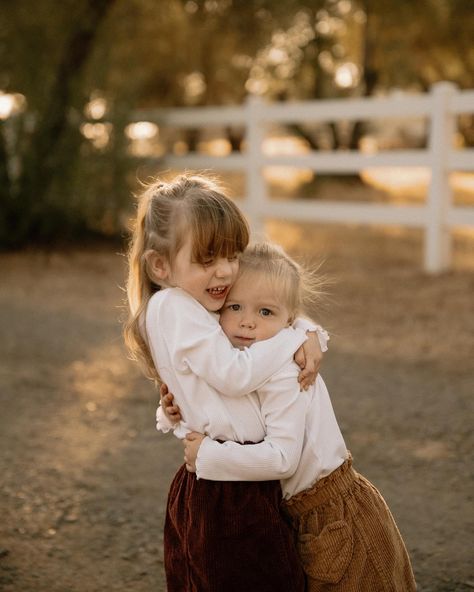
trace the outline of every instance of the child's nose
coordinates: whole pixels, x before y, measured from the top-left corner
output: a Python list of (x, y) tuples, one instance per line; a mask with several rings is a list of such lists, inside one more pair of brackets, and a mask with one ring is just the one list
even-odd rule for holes
[(255, 326), (255, 322), (253, 318), (246, 316), (241, 319), (240, 324), (241, 327), (252, 328), (256, 327)]
[(228, 277), (232, 275), (232, 267), (230, 262), (226, 259), (221, 259), (218, 263), (215, 273), (216, 277), (223, 278), (224, 278)]

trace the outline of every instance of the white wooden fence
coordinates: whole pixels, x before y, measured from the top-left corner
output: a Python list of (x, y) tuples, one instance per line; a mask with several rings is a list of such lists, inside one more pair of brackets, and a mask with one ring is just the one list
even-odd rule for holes
[[(206, 155), (167, 156), (159, 158), (163, 166), (181, 169), (245, 170), (247, 176), (247, 192), (243, 206), (253, 226), (258, 228), (265, 217), (297, 221), (398, 225), (422, 228), (424, 232), (424, 269), (431, 273), (439, 272), (449, 267), (451, 260), (451, 228), (467, 226), (474, 228), (474, 208), (452, 205), (449, 173), (454, 170), (474, 171), (474, 149), (453, 150), (456, 115), (474, 112), (474, 91), (458, 91), (453, 84), (446, 82), (434, 84), (429, 94), (403, 97), (344, 99), (269, 104), (251, 96), (243, 106), (232, 107), (167, 109), (134, 112), (133, 121), (152, 121), (161, 126), (192, 128), (221, 125), (226, 126), (246, 126), (246, 153), (232, 153), (224, 157), (214, 157)], [(378, 204), (361, 202), (341, 203), (330, 201), (293, 199), (284, 201), (273, 201), (269, 199), (262, 169), (269, 166), (287, 166), (311, 169), (319, 173), (354, 173), (370, 167), (427, 167), (432, 171), (427, 200), (423, 205)], [(262, 146), (268, 125), (273, 124), (367, 120), (391, 117), (426, 117), (429, 121), (429, 138), (427, 149), (386, 151), (370, 154), (354, 151), (313, 152), (294, 156), (268, 156), (263, 153)]]

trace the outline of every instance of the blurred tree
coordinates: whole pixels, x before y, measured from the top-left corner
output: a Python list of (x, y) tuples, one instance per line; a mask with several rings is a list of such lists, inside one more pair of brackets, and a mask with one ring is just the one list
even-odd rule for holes
[[(474, 88), (474, 46), (471, 41), (474, 28), (474, 13), (471, 0), (386, 0), (382, 2), (375, 0), (302, 0), (294, 13), (295, 2), (282, 0), (279, 4), (279, 24), (284, 27), (256, 57), (255, 87), (257, 92), (278, 100), (290, 98), (311, 99), (357, 96), (371, 96), (376, 93), (385, 93), (395, 88), (426, 92), (435, 81), (446, 80), (454, 82), (461, 88)], [(313, 149), (319, 148), (321, 126), (293, 126), (293, 130), (305, 138)], [(474, 136), (473, 117), (462, 119), (461, 130), (467, 144), (471, 144)], [(364, 122), (356, 122), (347, 146), (355, 149), (364, 130)], [(333, 149), (341, 144), (340, 132), (330, 123)], [(285, 55), (290, 67), (281, 68), (281, 60), (275, 61), (274, 55)], [(282, 18), (282, 10), (287, 7), (286, 18)]]
[[(1, 188), (3, 214), (0, 226), (0, 243), (10, 245), (22, 245), (29, 239), (38, 240), (50, 238), (71, 230), (77, 222), (71, 209), (50, 200), (50, 190), (55, 179), (59, 177), (67, 178), (76, 160), (81, 143), (79, 124), (85, 99), (82, 91), (81, 80), (84, 67), (90, 54), (101, 23), (115, 0), (88, 0), (62, 3), (59, 10), (56, 2), (33, 4), (21, 2), (6, 6), (7, 16), (2, 42), (3, 58), (6, 65), (6, 86), (21, 92), (27, 97), (29, 111), (21, 137), (16, 147), (19, 164), (17, 175), (12, 174), (6, 159), (5, 134), (0, 136), (3, 145), (0, 152), (2, 158), (1, 175), (5, 182)], [(68, 192), (61, 196), (67, 204)]]
[[(245, 86), (254, 56), (260, 47), (269, 42), (275, 25), (267, 6), (275, 3), (267, 0), (249, 2), (225, 0), (170, 0), (161, 4), (158, 11), (154, 0), (132, 0), (119, 3), (111, 16), (108, 29), (110, 38), (103, 43), (103, 52), (95, 57), (106, 64), (105, 85), (114, 100), (123, 102), (125, 97), (137, 107), (195, 106), (233, 104), (240, 104), (248, 92)], [(196, 147), (198, 136), (195, 130), (189, 129), (186, 139), (191, 150)], [(229, 129), (228, 134), (238, 147), (240, 139), (238, 130)], [(123, 77), (123, 71), (132, 72), (133, 76)]]

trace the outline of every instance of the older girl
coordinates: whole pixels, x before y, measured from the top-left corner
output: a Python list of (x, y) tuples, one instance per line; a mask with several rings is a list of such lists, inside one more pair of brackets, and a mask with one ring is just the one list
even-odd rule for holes
[[(288, 327), (273, 338), (244, 351), (232, 347), (219, 325), (216, 313), (222, 306), (237, 275), (240, 255), (248, 244), (247, 224), (235, 204), (211, 181), (198, 176), (182, 176), (170, 183), (155, 183), (146, 190), (140, 201), (129, 257), (129, 275), (127, 287), (130, 315), (125, 331), (127, 345), (149, 377), (166, 382), (173, 392), (185, 418), (174, 432), (182, 439), (191, 431), (207, 432), (216, 441), (260, 442), (265, 435), (256, 394), (250, 394), (289, 361), (307, 338), (304, 330)], [(168, 499), (164, 538), (166, 575), (169, 592), (265, 592), (289, 592), (304, 590), (304, 579), (289, 530), (279, 515), (280, 485), (275, 479), (262, 482), (219, 482), (198, 480), (182, 466), (173, 480)], [(311, 376), (302, 376), (303, 385)]]

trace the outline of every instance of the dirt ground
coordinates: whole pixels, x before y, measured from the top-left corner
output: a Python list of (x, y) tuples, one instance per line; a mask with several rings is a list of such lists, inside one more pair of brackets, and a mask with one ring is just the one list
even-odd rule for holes
[[(162, 533), (167, 488), (181, 460), (181, 446), (173, 437), (157, 434), (153, 423), (158, 394), (127, 358), (121, 340), (124, 260), (116, 246), (47, 253), (34, 252), (0, 255), (0, 339), (0, 589), (6, 592), (164, 592)], [(454, 271), (430, 278), (421, 271), (421, 236), (415, 232), (386, 232), (356, 228), (302, 226), (273, 223), (268, 228), (270, 235), (310, 262), (325, 258), (323, 269), (333, 280), (317, 318), (331, 331), (332, 339), (322, 367), (349, 448), (355, 457), (356, 467), (379, 487), (391, 507), (411, 555), (420, 592), (462, 592), (474, 589), (472, 480), (474, 360), (474, 240), (458, 236)]]

